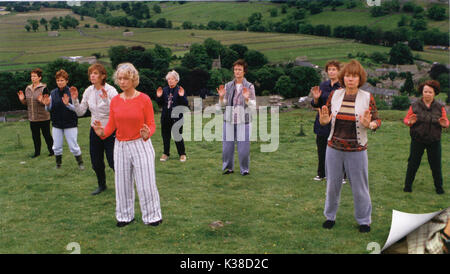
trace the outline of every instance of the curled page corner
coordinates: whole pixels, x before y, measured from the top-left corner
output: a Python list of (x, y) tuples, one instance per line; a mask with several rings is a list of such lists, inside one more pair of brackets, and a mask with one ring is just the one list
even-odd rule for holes
[(436, 216), (443, 212), (445, 209), (439, 211), (431, 213), (421, 214), (417, 214), (407, 213), (395, 210), (392, 211), (392, 219), (391, 226), (388, 238), (384, 246), (381, 251), (382, 251), (389, 247), (418, 228), (432, 219)]

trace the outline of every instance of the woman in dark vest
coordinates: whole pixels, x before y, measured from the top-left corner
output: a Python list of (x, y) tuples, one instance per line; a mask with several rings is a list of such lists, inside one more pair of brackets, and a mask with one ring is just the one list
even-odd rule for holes
[[(174, 70), (171, 70), (166, 76), (168, 86), (163, 88), (159, 87), (156, 93), (157, 95), (156, 100), (158, 104), (162, 109), (161, 118), (161, 130), (164, 147), (164, 152), (160, 159), (160, 161), (164, 162), (168, 160), (170, 155), (170, 147), (172, 128), (176, 122), (178, 122), (183, 117), (172, 118), (172, 110), (178, 106), (188, 106), (188, 101), (184, 89), (178, 85), (180, 78), (178, 73)], [(181, 162), (186, 162), (185, 146), (182, 137), (181, 140), (175, 140), (175, 142), (180, 159)], [(179, 134), (182, 134), (183, 127), (179, 127)]]
[(449, 122), (446, 115), (445, 106), (433, 99), (440, 91), (440, 85), (438, 81), (430, 80), (423, 83), (419, 86), (419, 90), (422, 94), (422, 98), (411, 105), (403, 123), (410, 127), (410, 134), (411, 138), (410, 153), (408, 160), (408, 164), (405, 181), (404, 192), (412, 192), (412, 185), (417, 171), (419, 167), (425, 148), (427, 151), (428, 161), (431, 169), (436, 192), (439, 194), (444, 194), (443, 185), (441, 159), (441, 129), (449, 127)]
[(71, 94), (67, 85), (69, 78), (67, 72), (61, 69), (55, 75), (57, 87), (51, 91), (50, 98), (48, 95), (44, 95), (43, 101), (46, 106), (46, 110), (50, 112), (51, 120), (52, 122), (53, 150), (56, 157), (56, 168), (59, 169), (62, 163), (63, 143), (63, 138), (65, 137), (70, 150), (75, 157), (80, 169), (84, 170), (84, 167), (81, 155), (81, 150), (77, 142), (78, 124), (78, 120), (75, 108), (72, 104)]

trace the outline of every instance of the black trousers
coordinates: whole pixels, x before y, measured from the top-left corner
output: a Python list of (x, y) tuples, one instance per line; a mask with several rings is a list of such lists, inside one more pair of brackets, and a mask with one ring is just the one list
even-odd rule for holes
[(99, 137), (96, 134), (91, 126), (90, 135), (90, 154), (92, 167), (96, 174), (99, 186), (105, 186), (106, 184), (105, 166), (104, 161), (104, 154), (106, 154), (107, 161), (110, 168), (114, 169), (114, 153), (115, 133), (103, 140)]
[(325, 176), (325, 161), (326, 151), (328, 140), (328, 136), (326, 136), (316, 135), (316, 141), (318, 157), (318, 165), (317, 174), (320, 178), (324, 178)]
[(437, 189), (442, 187), (443, 181), (442, 177), (441, 156), (441, 141), (434, 142), (429, 144), (418, 142), (414, 140), (411, 140), (410, 150), (410, 154), (408, 160), (408, 164), (405, 181), (405, 187), (411, 187), (415, 178), (416, 173), (420, 166), (421, 160), (426, 148), (427, 154), (428, 162), (431, 169), (435, 187)]
[[(164, 153), (168, 156), (170, 156), (171, 131), (173, 126), (179, 119), (173, 119), (164, 115), (162, 116), (161, 117), (161, 124), (162, 132), (161, 130), (163, 140), (164, 148)], [(177, 151), (180, 156), (186, 154), (185, 151), (184, 141), (182, 138), (181, 141), (175, 141), (176, 147), (177, 147)], [(179, 133), (182, 134), (183, 129), (182, 125), (179, 130)]]
[(42, 121), (34, 122), (30, 121), (30, 129), (31, 129), (34, 146), (35, 151), (35, 155), (40, 155), (41, 147), (41, 140), (40, 131), (44, 137), (49, 153), (53, 153), (53, 148), (52, 150), (53, 143), (53, 139), (50, 132), (50, 120), (46, 120), (48, 121)]

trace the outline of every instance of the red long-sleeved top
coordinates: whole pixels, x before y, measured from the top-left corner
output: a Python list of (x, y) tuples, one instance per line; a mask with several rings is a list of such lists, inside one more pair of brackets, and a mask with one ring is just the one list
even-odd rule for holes
[(149, 138), (153, 135), (156, 129), (153, 107), (151, 99), (145, 93), (141, 93), (134, 98), (125, 100), (118, 95), (111, 100), (109, 121), (104, 130), (104, 139), (111, 135), (116, 129), (116, 138), (120, 141), (128, 141), (141, 138), (140, 130), (145, 123), (150, 129)]
[[(411, 105), (408, 111), (408, 112), (403, 121), (406, 126), (410, 127), (413, 125), (408, 124), (408, 122), (410, 118), (414, 113)], [(446, 125), (445, 128), (449, 127), (449, 121), (447, 117), (445, 107), (442, 107), (442, 119), (443, 117), (446, 121)]]

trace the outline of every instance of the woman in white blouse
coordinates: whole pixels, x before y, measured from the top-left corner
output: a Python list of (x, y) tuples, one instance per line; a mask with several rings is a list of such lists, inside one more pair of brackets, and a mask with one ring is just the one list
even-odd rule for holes
[(104, 159), (104, 155), (105, 153), (109, 165), (114, 171), (114, 162), (113, 158), (114, 152), (115, 133), (103, 140), (95, 134), (95, 132), (92, 127), (93, 123), (97, 120), (106, 125), (109, 119), (109, 106), (112, 98), (118, 94), (114, 87), (106, 83), (107, 73), (103, 65), (97, 63), (90, 66), (88, 70), (88, 75), (92, 85), (90, 86), (84, 91), (81, 104), (78, 99), (78, 91), (75, 87), (71, 87), (70, 91), (74, 107), (78, 116), (83, 116), (89, 108), (91, 115), (90, 146), (90, 154), (92, 167), (96, 174), (98, 182), (98, 188), (90, 194), (96, 195), (106, 190), (106, 179)]

